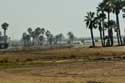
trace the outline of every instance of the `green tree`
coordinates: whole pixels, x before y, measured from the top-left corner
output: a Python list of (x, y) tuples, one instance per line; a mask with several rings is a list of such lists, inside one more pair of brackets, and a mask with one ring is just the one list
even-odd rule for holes
[(35, 41), (36, 39), (38, 46), (40, 44), (39, 37), (42, 32), (41, 28), (39, 27), (38, 26), (35, 30)]
[(47, 42), (49, 45), (49, 40), (51, 39), (49, 39), (51, 35), (51, 33), (48, 29), (45, 33), (45, 34), (47, 38)]
[(105, 34), (104, 21), (106, 18), (106, 14), (105, 16), (103, 4), (100, 3), (97, 8), (97, 11), (98, 23), (100, 26), (97, 28), (99, 28), (101, 43), (102, 41), (102, 46), (105, 46), (105, 39), (104, 41)]
[(24, 44), (24, 47), (27, 46), (27, 33), (24, 32), (22, 35), (22, 39)]
[(100, 38), (101, 40), (102, 46), (105, 46), (104, 42), (105, 44), (104, 39), (105, 33), (104, 32), (105, 28), (104, 30), (104, 23), (105, 15), (106, 14), (97, 12), (97, 17), (95, 17), (95, 24), (98, 29), (100, 34)]
[(117, 33), (118, 35), (117, 34), (118, 38), (118, 44), (121, 45), (122, 45), (122, 40), (120, 27), (119, 16), (120, 12), (123, 8), (124, 6), (125, 8), (125, 0), (112, 0), (112, 3), (113, 7), (112, 5), (113, 10), (113, 14), (114, 12), (116, 14), (116, 18), (117, 28)]
[(55, 36), (55, 44), (56, 44), (60, 43), (60, 45), (64, 37), (62, 33), (58, 34)]
[(30, 35), (31, 35), (33, 31), (31, 27), (30, 26), (27, 30)]
[[(112, 0), (103, 0), (102, 5), (103, 3), (104, 11), (107, 12), (108, 18), (108, 42), (111, 42), (110, 39), (110, 30), (111, 32), (109, 23), (110, 19), (110, 14), (112, 11)], [(109, 44), (110, 47), (110, 43)]]
[(27, 30), (29, 34), (30, 38), (29, 41), (29, 45), (31, 45), (32, 40), (31, 42), (32, 33), (33, 31), (31, 27), (30, 26)]
[(35, 41), (36, 37), (35, 31), (32, 31), (31, 35), (32, 39), (32, 45), (35, 45)]
[(68, 32), (67, 34), (69, 38), (69, 43), (72, 44), (74, 40), (75, 37), (73, 33), (72, 32)]
[(42, 34), (39, 38), (40, 42), (40, 45), (43, 45), (44, 41), (44, 39), (45, 39), (43, 35)]
[(41, 34), (39, 38), (41, 46), (42, 45), (43, 45), (45, 37), (44, 39), (45, 29), (46, 28), (41, 28)]
[(89, 12), (88, 12), (86, 17), (85, 15), (85, 20), (84, 20), (86, 23), (86, 27), (90, 29), (91, 36), (92, 42), (92, 46), (95, 47), (95, 43), (94, 38), (93, 29), (96, 28), (95, 21), (95, 13), (93, 12)]
[(116, 22), (113, 20), (108, 21), (110, 22), (104, 22), (104, 26), (107, 30), (108, 28), (108, 34), (109, 32), (108, 37), (108, 46), (113, 46), (114, 42), (113, 37), (113, 29), (116, 29)]

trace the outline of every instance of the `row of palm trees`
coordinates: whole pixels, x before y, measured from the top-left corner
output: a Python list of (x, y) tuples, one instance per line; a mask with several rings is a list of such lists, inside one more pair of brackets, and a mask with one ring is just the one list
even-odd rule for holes
[[(92, 41), (92, 45), (94, 48), (95, 44), (93, 30), (94, 29), (98, 29), (100, 33), (100, 37), (102, 46), (112, 46), (114, 45), (113, 36), (113, 29), (115, 30), (118, 43), (118, 45), (123, 45), (122, 39), (121, 32), (120, 28), (119, 15), (121, 11), (125, 6), (125, 0), (104, 0), (100, 3), (98, 4), (100, 5), (98, 5), (96, 13), (94, 12), (88, 12), (86, 16), (85, 15), (85, 20), (87, 28), (91, 29), (90, 30)], [(110, 19), (110, 14), (112, 13), (116, 15), (116, 21)], [(106, 37), (105, 33), (106, 29), (108, 31), (108, 35)], [(107, 38), (107, 44), (105, 41)]]
[[(38, 45), (38, 46), (46, 44), (49, 45), (57, 44), (55, 45), (59, 44), (63, 43), (62, 42), (65, 38), (63, 34), (61, 33), (54, 36), (49, 30), (45, 30), (45, 28), (43, 28), (37, 27), (34, 31), (32, 28), (28, 28), (26, 33), (25, 31), (22, 35), (22, 39), (24, 43), (24, 46), (34, 46)], [(72, 43), (74, 39), (74, 34), (72, 32), (68, 32), (68, 34), (67, 34), (69, 38), (67, 39), (69, 39), (69, 43)]]

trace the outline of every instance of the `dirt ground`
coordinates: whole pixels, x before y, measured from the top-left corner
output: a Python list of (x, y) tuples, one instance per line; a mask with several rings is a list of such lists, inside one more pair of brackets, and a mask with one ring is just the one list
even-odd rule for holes
[(35, 67), (16, 68), (1, 70), (0, 73), (0, 83), (87, 83), (89, 81), (96, 81), (100, 83), (100, 82), (109, 83), (125, 83), (125, 61), (111, 61), (109, 62), (89, 62), (85, 63), (79, 62), (69, 63), (50, 65)]
[[(76, 60), (75, 59), (72, 61), (66, 61), (68, 60), (61, 61), (61, 60), (57, 62), (62, 62), (60, 63), (49, 64), (43, 65), (39, 65), (27, 67), (18, 67), (14, 68), (0, 69), (0, 83), (125, 83), (125, 60), (117, 60), (105, 61), (103, 60), (87, 62)], [(120, 48), (114, 48), (113, 51), (119, 51), (117, 50), (124, 52), (124, 50), (125, 48), (120, 50)], [(99, 50), (100, 49), (96, 48), (98, 51), (99, 53)], [(110, 51), (110, 48), (108, 48), (105, 50), (109, 49)]]

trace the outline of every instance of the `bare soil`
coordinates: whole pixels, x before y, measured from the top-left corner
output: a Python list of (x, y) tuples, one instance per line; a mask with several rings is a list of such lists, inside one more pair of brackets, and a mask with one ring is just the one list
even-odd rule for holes
[[(35, 59), (35, 61), (31, 61), (32, 63), (36, 61), (44, 60), (41, 65), (40, 63), (38, 66), (37, 62), (35, 65), (15, 67), (5, 68), (1, 68), (0, 71), (0, 83), (87, 83), (90, 81), (94, 81), (90, 83), (125, 83), (125, 60), (123, 59), (122, 59), (125, 53), (125, 48), (123, 47), (116, 47), (112, 48), (94, 48), (88, 49), (90, 48), (72, 49), (68, 49), (52, 50), (44, 52), (44, 53), (40, 51), (41, 52), (33, 52), (25, 53), (23, 52), (22, 54), (26, 55), (30, 56), (35, 57), (35, 58), (39, 56), (40, 57), (46, 56), (48, 57), (52, 55), (52, 56), (58, 56), (59, 52), (66, 56), (66, 53), (70, 53), (71, 55), (74, 51), (74, 56), (78, 55), (77, 54), (76, 51), (77, 49), (78, 53), (79, 58), (77, 57), (65, 59), (63, 58), (59, 58), (53, 59), (52, 57), (52, 61), (50, 58), (45, 60), (43, 58), (39, 59)], [(1, 54), (2, 58), (4, 55), (4, 58), (9, 56), (8, 60), (9, 59), (16, 59), (11, 56), (20, 56), (20, 54), (15, 52), (10, 54), (10, 56), (8, 52)], [(95, 57), (95, 54), (97, 54), (97, 56), (96, 60), (94, 59), (91, 61), (84, 61), (84, 58), (81, 56), (88, 56), (88, 54)], [(106, 59), (104, 60), (101, 58), (105, 57), (109, 57), (109, 56), (114, 59), (110, 59), (108, 60)], [(18, 58), (21, 60), (27, 58), (26, 56), (21, 58)], [(82, 55), (79, 54), (82, 53)], [(68, 54), (67, 54), (68, 56), (70, 55)], [(30, 55), (28, 54), (31, 54), (31, 56)]]

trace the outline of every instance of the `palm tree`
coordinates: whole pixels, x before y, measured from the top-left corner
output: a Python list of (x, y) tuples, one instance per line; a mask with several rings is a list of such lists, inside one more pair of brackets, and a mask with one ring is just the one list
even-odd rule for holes
[(125, 8), (125, 1), (121, 0), (112, 0), (112, 5), (113, 3), (112, 9), (113, 7), (113, 13), (117, 14), (116, 15), (116, 17), (117, 29), (118, 27), (117, 32), (118, 36), (119, 40), (118, 38), (119, 42), (119, 45), (122, 45), (122, 40), (120, 28), (119, 17), (120, 12), (123, 8), (124, 6)]
[(45, 32), (45, 28), (42, 28), (41, 31), (41, 32), (43, 36)]
[(45, 33), (45, 34), (47, 38), (47, 43), (49, 43), (49, 38), (51, 34), (51, 33), (48, 29)]
[(69, 38), (69, 43), (72, 44), (74, 39), (75, 38), (73, 33), (72, 32), (68, 32), (67, 34)]
[(27, 37), (27, 33), (24, 32), (22, 35), (22, 39), (24, 44), (24, 48), (27, 44), (27, 40), (26, 35)]
[(42, 34), (39, 38), (40, 42), (40, 45), (43, 45), (44, 40), (44, 36)]
[(33, 31), (31, 27), (30, 26), (27, 30), (30, 35), (31, 35)]
[(39, 27), (38, 26), (35, 30), (35, 37), (37, 38), (35, 38), (37, 42), (38, 46), (40, 44), (39, 39), (39, 37), (41, 33), (41, 28)]
[(110, 20), (109, 23), (109, 34), (111, 45), (112, 47), (114, 43), (113, 36), (113, 30), (111, 29), (115, 29), (116, 25), (116, 22), (114, 20)]
[(91, 29), (90, 30), (92, 42), (92, 46), (95, 47), (95, 44), (93, 32), (93, 28), (96, 28), (95, 23), (95, 15), (94, 17), (95, 13), (93, 12), (89, 12), (88, 12), (86, 17), (85, 15), (85, 20), (87, 28)]
[(100, 35), (100, 39), (101, 39), (102, 46), (105, 46), (104, 42), (105, 44), (104, 39), (105, 34), (104, 29), (105, 31), (104, 26), (104, 19), (106, 18), (104, 13), (100, 12), (102, 13), (97, 12), (97, 17), (95, 17), (95, 21), (96, 27), (98, 27)]
[(33, 31), (31, 27), (30, 26), (27, 30), (29, 34), (30, 37), (29, 44), (31, 44), (31, 40), (32, 34)]
[(48, 39), (49, 45), (52, 45), (53, 41), (54, 37), (53, 39), (53, 34), (50, 34)]
[(35, 45), (35, 40), (36, 36), (35, 31), (32, 31), (31, 35), (32, 39), (32, 45)]
[(44, 40), (45, 28), (41, 28), (41, 34), (43, 35), (40, 35), (39, 39), (41, 44), (43, 44)]
[(108, 45), (106, 46), (113, 46), (114, 42), (113, 37), (113, 30), (111, 29), (116, 29), (116, 22), (113, 20), (108, 21), (110, 22), (104, 22), (104, 26), (107, 30), (108, 28), (108, 34), (109, 32), (108, 37)]
[(105, 40), (104, 39), (105, 35), (104, 22), (105, 18), (106, 20), (106, 16), (104, 12), (104, 8), (102, 4), (100, 3), (97, 8), (97, 16), (99, 21), (98, 22), (99, 26), (100, 25), (99, 29), (101, 41), (102, 42), (102, 46), (105, 46)]
[(28, 33), (26, 36), (27, 47), (28, 46), (32, 45), (30, 44), (31, 40), (31, 37)]
[(61, 32), (58, 36), (59, 36), (59, 41), (61, 45), (62, 39), (63, 41), (64, 36)]
[(110, 27), (109, 23), (110, 19), (110, 13), (113, 11), (112, 6), (113, 8), (112, 0), (104, 0), (98, 5), (102, 8), (100, 9), (104, 9), (102, 10), (107, 13), (108, 19), (108, 37), (109, 39), (108, 40), (110, 41), (110, 36), (109, 38), (110, 34), (110, 30), (109, 27)]
[(4, 23), (2, 24), (2, 28), (4, 31), (4, 36), (6, 36), (6, 31), (8, 28), (9, 24), (8, 23)]
[(3, 23), (1, 26), (4, 31), (4, 39), (5, 37), (4, 42), (7, 43), (7, 37), (6, 32), (8, 28), (9, 24), (7, 23)]
[(55, 44), (58, 44), (59, 41), (60, 45), (64, 37), (62, 33), (58, 34), (55, 36)]
[(105, 12), (107, 12), (108, 18), (108, 39), (110, 43), (110, 27), (109, 23), (110, 19), (110, 14), (112, 11), (112, 0), (103, 0), (101, 4), (103, 7)]

